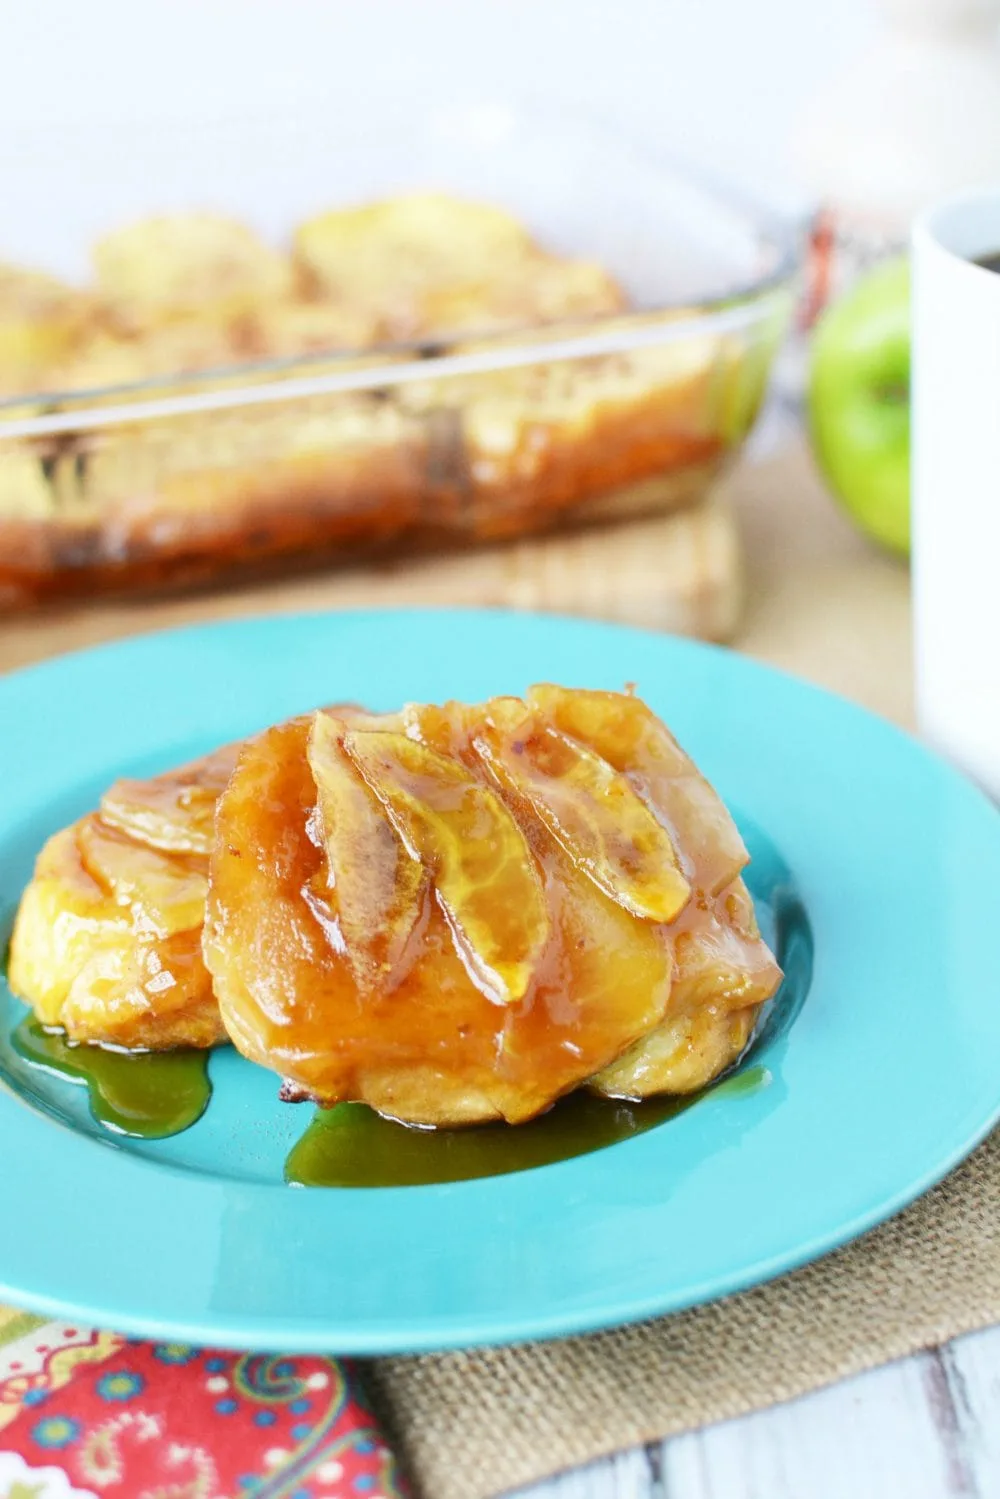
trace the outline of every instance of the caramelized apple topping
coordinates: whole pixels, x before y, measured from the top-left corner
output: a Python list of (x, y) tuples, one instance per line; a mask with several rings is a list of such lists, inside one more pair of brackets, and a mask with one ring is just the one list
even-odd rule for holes
[(78, 827), (77, 842), (83, 866), (105, 893), (109, 902), (129, 911), (135, 932), (162, 939), (181, 931), (198, 930), (202, 923), (207, 892), (207, 873), (200, 860), (164, 859), (159, 851), (136, 842), (113, 829), (104, 827), (97, 816), (83, 819)]
[(203, 759), (149, 780), (120, 779), (101, 797), (100, 810), (103, 821), (147, 845), (169, 852), (210, 855), (214, 840), (214, 815), (216, 803), (232, 772), (241, 745), (226, 745)]
[(638, 918), (658, 922), (671, 922), (681, 913), (692, 894), (669, 835), (628, 782), (597, 753), (529, 713), (515, 700), (508, 699), (489, 704), (486, 724), (472, 743), (507, 795), (524, 800), (581, 871), (612, 899)]
[(460, 954), (473, 980), (495, 1003), (510, 1004), (524, 997), (550, 933), (550, 923), (540, 876), (524, 837), (500, 797), (463, 765), (398, 732), (347, 731), (342, 746), (378, 800), (411, 856), (428, 867), (439, 903), (454, 934)]
[(568, 689), (550, 684), (532, 686), (527, 695), (528, 704), (557, 729), (594, 750), (616, 770), (624, 774), (639, 796), (667, 822), (683, 855), (685, 871), (693, 884), (714, 896), (737, 878), (750, 857), (723, 801), (651, 709), (637, 697), (604, 691)]
[(377, 987), (391, 987), (400, 972), (419, 914), (427, 874), (418, 857), (406, 847), (344, 749), (345, 723), (317, 712), (310, 731), (307, 756), (318, 794), (319, 827), (328, 861), (329, 886), (333, 889), (348, 962), (360, 989), (369, 993)]

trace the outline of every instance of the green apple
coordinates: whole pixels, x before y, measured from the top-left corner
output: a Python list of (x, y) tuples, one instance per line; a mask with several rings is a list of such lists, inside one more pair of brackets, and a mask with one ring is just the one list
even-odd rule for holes
[(892, 550), (907, 555), (910, 542), (910, 274), (907, 260), (891, 260), (864, 275), (853, 288), (824, 312), (813, 335), (808, 387), (808, 414), (815, 457), (831, 489), (865, 533)]

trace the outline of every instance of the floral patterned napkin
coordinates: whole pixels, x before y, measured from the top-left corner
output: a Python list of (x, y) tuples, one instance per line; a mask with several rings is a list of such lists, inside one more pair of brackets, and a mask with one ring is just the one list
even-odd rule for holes
[(153, 1344), (22, 1314), (0, 1307), (0, 1499), (297, 1499), (402, 1499), (406, 1492), (392, 1454), (380, 1434), (350, 1365), (327, 1357), (244, 1355), (167, 1343)]

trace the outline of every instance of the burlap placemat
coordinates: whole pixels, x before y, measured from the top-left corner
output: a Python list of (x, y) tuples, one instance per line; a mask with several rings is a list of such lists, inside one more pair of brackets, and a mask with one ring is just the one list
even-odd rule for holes
[[(482, 1499), (610, 1452), (786, 1400), (835, 1380), (1000, 1320), (1000, 1133), (942, 1185), (894, 1221), (827, 1259), (765, 1287), (663, 1320), (563, 1343), (374, 1362), (368, 1367), (369, 1387), (423, 1499)], [(736, 475), (733, 486), (746, 528), (751, 598), (741, 648), (839, 690), (905, 724), (911, 717), (908, 585), (905, 570), (866, 548), (827, 503), (800, 449)]]

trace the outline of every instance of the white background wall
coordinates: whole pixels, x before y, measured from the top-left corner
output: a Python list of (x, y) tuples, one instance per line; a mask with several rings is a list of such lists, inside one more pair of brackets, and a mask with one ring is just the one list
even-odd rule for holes
[(0, 131), (9, 145), (27, 125), (85, 122), (221, 118), (293, 110), (298, 100), (321, 105), (346, 132), (362, 131), (373, 77), (385, 87), (502, 96), (506, 93), (561, 99), (619, 117), (683, 154), (734, 175), (783, 204), (800, 201), (788, 151), (799, 110), (816, 86), (862, 43), (871, 26), (871, 0), (0, 0)]

